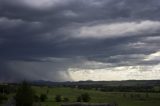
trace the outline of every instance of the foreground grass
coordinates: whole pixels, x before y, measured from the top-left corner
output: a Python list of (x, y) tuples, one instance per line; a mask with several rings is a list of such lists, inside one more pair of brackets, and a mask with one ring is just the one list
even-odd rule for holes
[(94, 90), (85, 90), (73, 88), (61, 87), (56, 88), (40, 87), (34, 87), (32, 88), (36, 91), (37, 95), (44, 94), (46, 94), (48, 98), (46, 101), (46, 102), (41, 103), (42, 105), (43, 106), (60, 106), (61, 103), (57, 103), (55, 100), (55, 96), (58, 95), (62, 95), (64, 97), (69, 98), (69, 102), (76, 102), (76, 99), (80, 94), (88, 92), (87, 93), (90, 95), (91, 99), (90, 103), (117, 103), (118, 105), (119, 106), (154, 106), (160, 106), (160, 93), (147, 93), (149, 94), (144, 93), (140, 93), (120, 92), (105, 92), (97, 91), (93, 89)]

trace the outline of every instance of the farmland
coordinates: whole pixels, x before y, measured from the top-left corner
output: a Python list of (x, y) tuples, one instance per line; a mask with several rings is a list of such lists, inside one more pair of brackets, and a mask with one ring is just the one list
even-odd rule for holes
[[(37, 92), (37, 94), (46, 93), (48, 89), (49, 90), (48, 95), (47, 93), (48, 99), (47, 98), (46, 102), (43, 102), (44, 106), (60, 106), (61, 103), (59, 103), (55, 102), (55, 99), (54, 99), (56, 95), (63, 95), (61, 96), (69, 98), (69, 102), (76, 102), (76, 98), (81, 94), (86, 92), (91, 96), (91, 100), (90, 103), (117, 103), (118, 105), (119, 106), (152, 106), (154, 103), (154, 106), (159, 106), (160, 104), (160, 93), (147, 93), (129, 92), (107, 92), (97, 91), (93, 89), (91, 90), (86, 90), (74, 88), (63, 88), (65, 87), (57, 88), (39, 87), (33, 87)], [(147, 95), (149, 96), (146, 96)]]
[[(125, 82), (97, 82), (79, 82), (75, 83), (71, 82), (51, 84), (47, 83), (43, 84), (37, 83), (39, 84), (31, 83), (29, 84), (34, 93), (34, 94), (36, 98), (34, 101), (33, 105), (36, 106), (61, 106), (61, 104), (66, 103), (85, 102), (83, 101), (77, 101), (80, 96), (84, 94), (88, 94), (89, 98), (90, 99), (86, 102), (89, 103), (104, 103), (115, 104), (118, 106), (159, 106), (160, 104), (160, 90), (159, 81), (149, 81), (153, 83), (148, 84), (148, 81), (136, 81), (131, 81), (135, 83), (134, 84), (129, 82), (125, 83)], [(5, 85), (0, 85), (0, 99), (4, 100), (0, 100), (1, 104), (4, 104), (1, 106), (7, 106), (6, 104), (10, 102), (14, 99), (17, 91), (20, 86), (19, 84), (9, 84)], [(57, 97), (59, 97), (59, 101), (56, 100)], [(138, 82), (138, 86), (137, 83), (137, 82)], [(124, 83), (125, 85), (122, 84)], [(24, 93), (26, 92), (21, 92)]]

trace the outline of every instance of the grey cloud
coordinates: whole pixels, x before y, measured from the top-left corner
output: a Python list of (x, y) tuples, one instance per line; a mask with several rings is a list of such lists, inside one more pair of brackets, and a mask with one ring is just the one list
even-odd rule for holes
[[(150, 62), (142, 61), (144, 56), (145, 56), (158, 51), (160, 49), (159, 44), (159, 27), (157, 24), (147, 28), (145, 31), (141, 30), (133, 36), (130, 36), (130, 33), (125, 33), (124, 36), (115, 36), (114, 38), (110, 37), (104, 37), (101, 39), (93, 38), (95, 39), (85, 37), (81, 39), (73, 37), (78, 35), (77, 28), (88, 26), (88, 27), (103, 24), (107, 26), (116, 23), (130, 23), (134, 22), (136, 23), (148, 21), (150, 22), (159, 23), (160, 19), (159, 8), (160, 4), (159, 0), (53, 0), (44, 0), (40, 1), (36, 0), (31, 1), (23, 0), (25, 1), (16, 0), (12, 1), (8, 0), (0, 0), (0, 58), (1, 62), (0, 75), (1, 80), (21, 80), (24, 78), (34, 80), (40, 79), (49, 80), (57, 80), (61, 81), (66, 80), (72, 80), (67, 72), (68, 68), (73, 67), (93, 69), (121, 66), (142, 64), (140, 65), (153, 65), (158, 64), (159, 61), (154, 62)], [(44, 1), (48, 2), (53, 2), (50, 4), (42, 5)], [(67, 33), (70, 29), (75, 33)], [(100, 36), (98, 32), (94, 36)], [(142, 29), (147, 26), (141, 25)], [(129, 28), (132, 29), (132, 26)], [(154, 29), (151, 31), (149, 30)]]

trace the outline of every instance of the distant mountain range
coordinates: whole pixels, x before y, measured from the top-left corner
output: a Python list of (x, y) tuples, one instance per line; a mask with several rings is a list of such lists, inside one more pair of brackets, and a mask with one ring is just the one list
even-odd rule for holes
[(39, 80), (31, 82), (31, 84), (36, 85), (40, 85), (55, 86), (73, 86), (84, 85), (88, 86), (86, 85), (94, 86), (94, 85), (98, 86), (102, 85), (101, 86), (103, 85), (104, 86), (160, 86), (160, 80), (133, 80), (117, 81), (86, 81), (70, 82), (71, 81), (63, 82), (58, 82), (46, 81), (42, 80)]

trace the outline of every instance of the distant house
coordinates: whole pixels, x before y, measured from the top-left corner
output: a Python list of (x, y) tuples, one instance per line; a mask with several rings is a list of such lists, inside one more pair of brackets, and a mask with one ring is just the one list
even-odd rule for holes
[(113, 104), (103, 103), (66, 103), (61, 105), (62, 106), (119, 106), (117, 104)]

